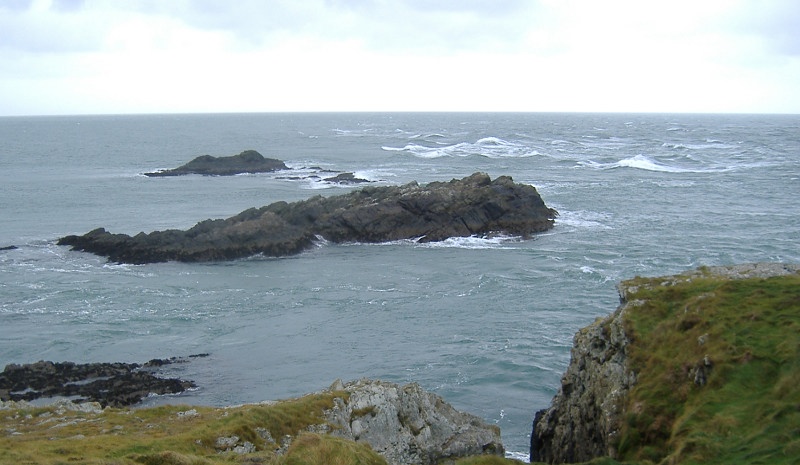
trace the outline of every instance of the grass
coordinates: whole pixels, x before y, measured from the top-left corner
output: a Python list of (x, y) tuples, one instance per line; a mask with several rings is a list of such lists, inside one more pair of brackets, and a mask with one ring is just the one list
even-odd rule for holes
[(641, 301), (642, 305), (630, 307), (626, 315), (626, 329), (633, 339), (628, 351), (639, 380), (628, 398), (626, 419), (618, 446), (623, 460), (659, 463), (700, 464), (722, 463), (729, 464), (797, 464), (800, 456), (800, 298), (800, 275), (760, 279), (726, 280), (709, 276), (675, 281), (662, 286), (664, 278), (630, 280), (626, 284), (639, 286), (627, 299)]
[(102, 413), (75, 412), (55, 407), (0, 411), (0, 463), (56, 465), (72, 463), (99, 464), (163, 464), (168, 465), (238, 463), (240, 454), (224, 453), (216, 438), (235, 436), (239, 438), (238, 443), (251, 442), (257, 450), (247, 455), (254, 463), (281, 464), (273, 451), (282, 445), (278, 443), (285, 435), (295, 436), (309, 426), (324, 423), (321, 411), (332, 407), (334, 398), (347, 396), (345, 392), (327, 392), (267, 405), (260, 404), (229, 408), (166, 406), (144, 409), (107, 409)]

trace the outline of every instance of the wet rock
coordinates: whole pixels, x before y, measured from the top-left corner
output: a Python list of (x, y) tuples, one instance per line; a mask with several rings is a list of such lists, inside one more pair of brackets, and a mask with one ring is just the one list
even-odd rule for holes
[(324, 181), (341, 184), (353, 184), (368, 183), (372, 181), (365, 179), (361, 178), (357, 178), (354, 173), (349, 172), (345, 172), (332, 177), (324, 178)]
[(448, 238), (501, 233), (526, 237), (552, 228), (558, 212), (547, 207), (533, 186), (514, 183), (510, 177), (502, 176), (492, 181), (487, 174), (477, 173), (460, 180), (436, 182), (421, 186), (414, 182), (401, 186), (367, 187), (342, 195), (328, 197), (316, 196), (304, 201), (291, 203), (277, 202), (261, 208), (252, 208), (227, 219), (206, 220), (185, 231), (168, 230), (134, 235), (113, 234), (100, 227), (81, 236), (67, 236), (59, 239), (58, 244), (104, 256), (115, 262), (138, 264), (169, 261), (191, 262), (229, 260), (256, 255), (275, 257), (297, 254), (309, 248), (320, 238), (333, 242), (381, 242), (405, 239), (415, 239), (421, 242), (441, 241)]
[(67, 398), (77, 402), (97, 402), (103, 407), (109, 406), (118, 407), (136, 404), (149, 394), (173, 394), (182, 392), (195, 386), (194, 382), (177, 379), (160, 378), (141, 365), (134, 363), (100, 363), (78, 364), (70, 362), (55, 363), (48, 361), (41, 361), (30, 364), (8, 364), (0, 375), (0, 401), (31, 401), (43, 398)]

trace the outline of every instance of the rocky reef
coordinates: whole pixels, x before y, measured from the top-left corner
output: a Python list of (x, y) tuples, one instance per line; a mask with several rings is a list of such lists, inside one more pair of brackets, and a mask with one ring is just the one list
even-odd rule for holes
[(381, 242), (404, 239), (415, 239), (422, 242), (439, 241), (447, 238), (496, 233), (525, 236), (552, 228), (557, 211), (547, 207), (533, 186), (516, 183), (509, 177), (502, 176), (492, 180), (486, 173), (476, 173), (463, 179), (446, 182), (433, 182), (423, 186), (414, 182), (401, 186), (367, 187), (342, 195), (327, 197), (318, 196), (294, 203), (278, 202), (259, 208), (252, 208), (230, 218), (204, 221), (185, 231), (171, 230), (140, 233), (134, 236), (110, 233), (101, 227), (81, 236), (71, 235), (59, 239), (58, 244), (104, 256), (115, 262), (138, 264), (169, 261), (193, 262), (227, 260), (257, 255), (276, 257), (300, 253), (321, 239), (336, 243), (347, 242)]
[(575, 334), (570, 363), (550, 407), (536, 413), (533, 425), (530, 456), (532, 462), (561, 463), (586, 462), (599, 457), (645, 463), (747, 463), (759, 458), (772, 463), (789, 463), (785, 459), (800, 456), (800, 440), (796, 439), (800, 400), (795, 384), (800, 377), (800, 266), (776, 263), (762, 263), (703, 268), (679, 275), (656, 278), (636, 278), (619, 283), (620, 305), (612, 315), (598, 320)]
[(209, 155), (202, 155), (179, 167), (173, 169), (144, 173), (146, 176), (153, 177), (179, 176), (190, 174), (196, 174), (214, 176), (227, 176), (248, 173), (262, 173), (288, 169), (284, 162), (278, 159), (266, 158), (255, 150), (246, 150), (237, 155), (225, 157), (216, 157)]
[(193, 382), (172, 378), (161, 378), (154, 373), (155, 369), (166, 364), (176, 363), (181, 360), (173, 358), (165, 360), (155, 359), (143, 364), (131, 363), (96, 363), (78, 364), (71, 362), (59, 362), (43, 361), (27, 364), (8, 364), (0, 375), (0, 401), (29, 401), (62, 397), (70, 398), (75, 402), (97, 402), (103, 407), (109, 406), (116, 407), (129, 406), (137, 403), (150, 394), (176, 394), (197, 386)]

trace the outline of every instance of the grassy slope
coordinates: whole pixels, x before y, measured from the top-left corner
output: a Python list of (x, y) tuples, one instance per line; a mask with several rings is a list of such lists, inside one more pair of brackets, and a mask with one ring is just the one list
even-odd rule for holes
[[(639, 381), (629, 396), (627, 415), (619, 448), (624, 460), (688, 464), (700, 463), (749, 464), (797, 464), (800, 456), (800, 275), (762, 279), (726, 280), (709, 277), (679, 280), (663, 285), (664, 278), (630, 280), (626, 284), (639, 286), (638, 291), (628, 296), (628, 301), (642, 301), (626, 313), (626, 329), (634, 336), (629, 351)], [(703, 386), (695, 382), (698, 367), (706, 370), (706, 382)]]
[[(321, 464), (343, 464), (382, 465), (387, 463), (367, 445), (345, 440), (329, 435), (304, 432), (308, 426), (323, 423), (321, 411), (333, 407), (333, 398), (347, 396), (346, 392), (316, 394), (268, 405), (250, 405), (227, 408), (168, 406), (144, 409), (107, 409), (101, 413), (75, 412), (52, 406), (32, 409), (0, 410), (0, 464), (26, 464), (57, 465), (74, 463), (116, 465), (207, 465), (233, 463), (284, 465)], [(215, 446), (217, 438), (233, 435), (257, 445), (258, 451), (241, 455), (229, 452), (220, 452)], [(266, 430), (277, 442), (286, 435), (295, 436), (291, 445), (283, 456), (273, 453), (281, 445), (264, 439)], [(471, 465), (511, 464), (518, 462), (474, 460)]]

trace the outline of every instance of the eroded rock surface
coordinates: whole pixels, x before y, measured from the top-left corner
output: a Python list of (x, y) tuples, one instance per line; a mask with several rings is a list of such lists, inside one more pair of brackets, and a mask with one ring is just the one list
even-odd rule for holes
[(367, 443), (392, 465), (420, 464), (425, 465), (439, 463), (443, 460), (484, 454), (503, 455), (504, 451), (500, 436), (500, 429), (495, 425), (490, 425), (474, 415), (458, 411), (436, 394), (424, 390), (415, 383), (402, 385), (373, 380), (361, 380), (345, 384), (335, 383), (331, 390), (343, 390), (349, 392), (349, 399), (337, 399), (335, 407), (326, 414), (327, 420), (332, 426), (329, 434), (337, 435), (350, 440)]
[(381, 242), (405, 239), (416, 239), (422, 242), (439, 241), (449, 238), (496, 233), (525, 236), (552, 228), (558, 212), (547, 207), (533, 186), (515, 183), (510, 177), (502, 176), (493, 180), (485, 173), (476, 173), (468, 177), (448, 182), (434, 182), (422, 187), (415, 182), (401, 186), (367, 187), (342, 195), (328, 197), (316, 196), (304, 201), (291, 203), (277, 202), (261, 208), (252, 208), (230, 218), (204, 221), (185, 231), (168, 230), (134, 235), (112, 234), (101, 227), (81, 236), (65, 236), (58, 241), (58, 245), (71, 245), (72, 249), (95, 253), (116, 262), (137, 264), (170, 261), (194, 262), (236, 259), (260, 254), (273, 257), (297, 254), (309, 248), (320, 238), (333, 242)]

